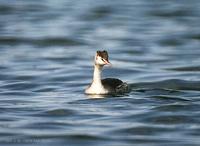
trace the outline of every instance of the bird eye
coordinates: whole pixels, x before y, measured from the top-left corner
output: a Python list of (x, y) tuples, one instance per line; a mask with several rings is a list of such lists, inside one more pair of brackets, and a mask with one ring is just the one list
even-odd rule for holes
[(100, 59), (104, 62), (106, 61), (102, 58)]

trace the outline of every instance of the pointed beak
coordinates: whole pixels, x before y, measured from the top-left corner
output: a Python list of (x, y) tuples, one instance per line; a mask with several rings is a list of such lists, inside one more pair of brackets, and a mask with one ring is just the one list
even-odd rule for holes
[(105, 60), (106, 65), (111, 65), (111, 63), (107, 60)]

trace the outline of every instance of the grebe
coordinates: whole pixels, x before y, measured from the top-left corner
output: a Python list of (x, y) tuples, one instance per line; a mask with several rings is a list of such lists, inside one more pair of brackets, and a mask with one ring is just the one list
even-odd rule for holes
[(103, 50), (105, 51), (97, 51), (95, 56), (94, 63), (94, 67), (93, 80), (91, 84), (85, 91), (86, 94), (119, 94), (123, 93), (128, 92), (129, 88), (127, 83), (121, 81), (121, 80), (113, 78), (108, 78), (101, 80), (101, 72), (104, 65), (110, 65), (110, 63), (108, 59), (108, 55), (107, 51)]

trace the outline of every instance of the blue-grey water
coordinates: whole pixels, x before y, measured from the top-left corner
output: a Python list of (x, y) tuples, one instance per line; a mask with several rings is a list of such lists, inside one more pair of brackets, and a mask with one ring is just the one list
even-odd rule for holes
[[(77, 146), (134, 146), (200, 146), (200, 141), (200, 18), (200, 0), (116, 0), (112, 1), (104, 0), (85, 0), (81, 1), (69, 0), (1, 0), (0, 5), (0, 145), (4, 146), (11, 145), (25, 146), (29, 145), (48, 146), (62, 145)], [(112, 67), (105, 67), (102, 77), (117, 77), (130, 84), (132, 91), (126, 95), (104, 97), (98, 98), (84, 94), (84, 90), (92, 80), (93, 58), (95, 51), (101, 49), (106, 49), (109, 53)]]

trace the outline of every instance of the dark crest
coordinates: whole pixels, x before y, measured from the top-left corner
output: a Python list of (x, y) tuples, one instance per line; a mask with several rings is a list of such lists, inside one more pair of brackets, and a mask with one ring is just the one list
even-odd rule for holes
[(100, 56), (106, 60), (108, 60), (108, 54), (106, 50), (102, 50), (104, 51), (97, 51), (97, 55)]

